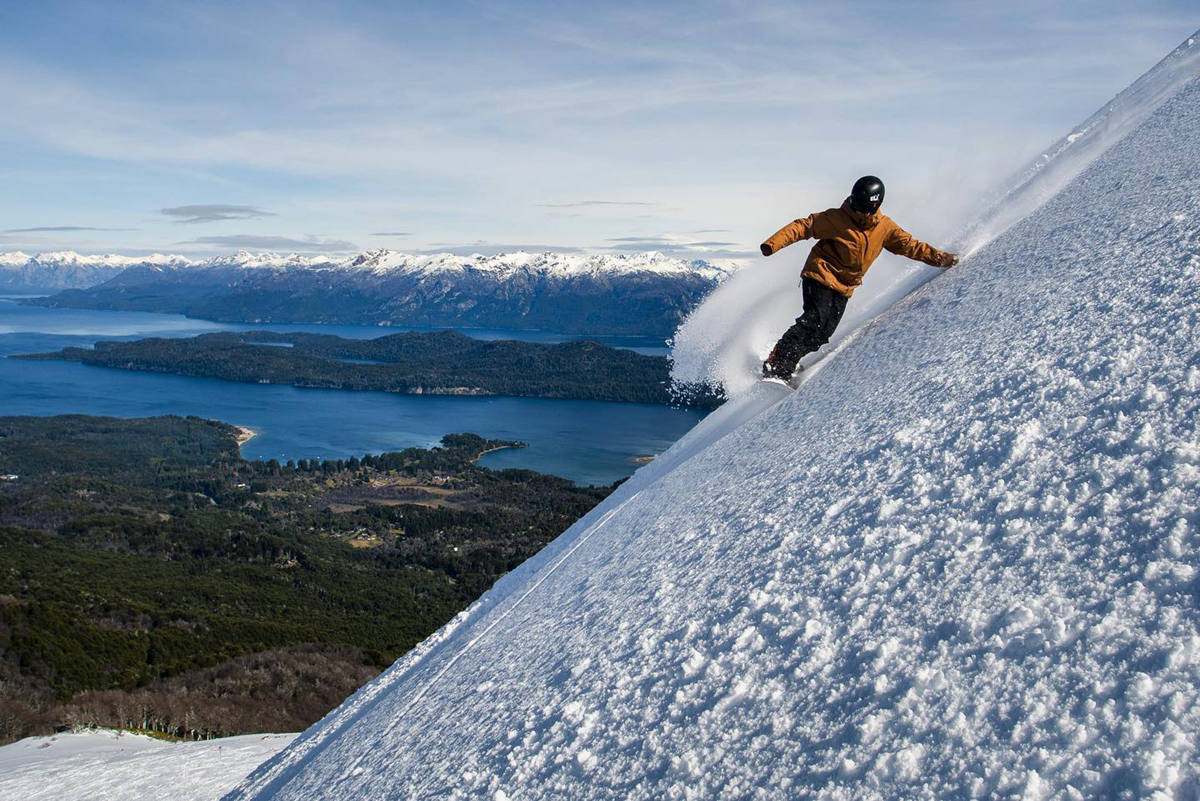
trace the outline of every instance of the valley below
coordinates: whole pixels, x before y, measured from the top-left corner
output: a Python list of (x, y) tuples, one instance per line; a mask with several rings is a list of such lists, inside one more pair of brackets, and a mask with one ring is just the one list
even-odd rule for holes
[(374, 326), (316, 326), (270, 331), (161, 314), (38, 307), (0, 298), (0, 357), (44, 352), (33, 358), (0, 358), (0, 473), (0, 742), (67, 728), (109, 727), (180, 740), (305, 728), (441, 625), (602, 500), (651, 453), (659, 453), (707, 411), (677, 406), (666, 391), (667, 360), (641, 339), (626, 347), (535, 331), (525, 342), (488, 330), (479, 339), (450, 331), (404, 331), (382, 336)]
[(189, 738), (303, 729), (432, 632), (608, 495), (612, 488), (578, 487), (564, 479), (524, 470), (493, 471), (475, 464), (484, 452), (522, 445), (468, 434), (447, 435), (438, 446), (330, 460), (245, 460), (237, 452), (242, 429), (222, 422), (173, 416), (127, 420), (73, 415), (57, 417), (0, 417), (0, 622), (4, 635), (0, 658), (0, 742), (69, 727), (108, 726)]

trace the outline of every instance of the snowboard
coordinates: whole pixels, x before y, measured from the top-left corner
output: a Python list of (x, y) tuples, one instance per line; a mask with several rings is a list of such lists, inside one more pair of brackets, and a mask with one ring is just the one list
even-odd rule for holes
[(788, 381), (781, 378), (773, 376), (761, 376), (758, 383), (779, 385), (794, 390), (798, 388), (804, 371), (804, 367), (798, 367)]

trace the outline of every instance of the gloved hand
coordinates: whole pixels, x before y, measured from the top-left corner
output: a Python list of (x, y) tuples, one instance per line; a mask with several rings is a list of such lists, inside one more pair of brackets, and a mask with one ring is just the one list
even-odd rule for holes
[(764, 243), (760, 245), (760, 250), (763, 256), (766, 257), (772, 255), (773, 251), (772, 247), (768, 243)]
[(944, 269), (947, 269), (956, 265), (959, 263), (960, 259), (958, 254), (946, 253), (939, 266)]

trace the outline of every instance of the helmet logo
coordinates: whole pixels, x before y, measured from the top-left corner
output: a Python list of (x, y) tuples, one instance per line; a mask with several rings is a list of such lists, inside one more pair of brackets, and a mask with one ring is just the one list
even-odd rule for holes
[(851, 208), (859, 213), (870, 215), (875, 214), (881, 206), (885, 195), (885, 189), (883, 183), (877, 176), (867, 175), (857, 180), (851, 190)]

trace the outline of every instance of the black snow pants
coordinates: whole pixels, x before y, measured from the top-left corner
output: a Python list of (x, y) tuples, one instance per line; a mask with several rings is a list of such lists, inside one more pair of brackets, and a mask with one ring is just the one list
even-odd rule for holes
[(799, 361), (803, 356), (816, 350), (829, 341), (844, 313), (848, 298), (809, 277), (802, 277), (803, 314), (781, 337), (768, 360), (774, 373), (785, 378), (790, 377)]

